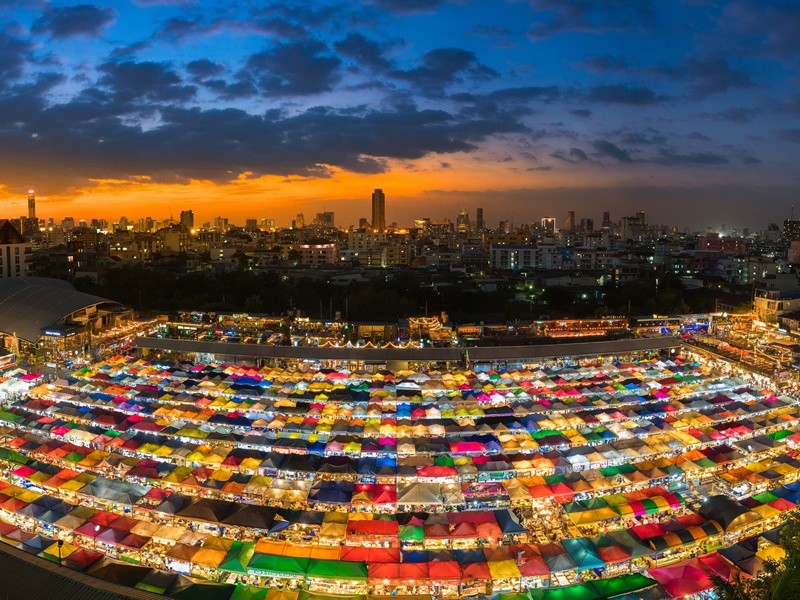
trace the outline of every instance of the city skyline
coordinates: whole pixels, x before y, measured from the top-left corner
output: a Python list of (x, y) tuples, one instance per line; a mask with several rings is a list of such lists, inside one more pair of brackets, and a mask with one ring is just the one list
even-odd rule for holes
[(200, 223), (221, 214), (240, 224), (251, 216), (288, 224), (297, 213), (336, 212), (338, 225), (371, 218), (370, 195), (375, 188), (386, 191), (386, 222), (407, 223), (419, 216), (454, 219), (460, 209), (485, 208), (487, 228), (504, 219), (525, 223), (553, 215), (562, 224), (569, 209), (598, 223), (603, 210), (617, 218), (644, 209), (654, 222), (696, 229), (708, 225), (759, 229), (788, 218), (800, 186), (793, 162), (800, 139), (800, 95), (796, 91), (797, 50), (794, 41), (800, 10), (790, 2), (625, 2), (617, 1), (450, 2), (442, 0), (282, 3), (237, 8), (200, 1), (140, 0), (136, 2), (0, 4), (1, 139), (0, 192), (8, 219), (26, 214), (27, 189), (36, 189), (39, 217), (157, 218), (191, 208)]

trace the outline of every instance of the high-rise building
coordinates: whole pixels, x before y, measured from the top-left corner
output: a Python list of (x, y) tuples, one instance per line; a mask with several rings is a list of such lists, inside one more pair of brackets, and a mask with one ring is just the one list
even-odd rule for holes
[(324, 211), (326, 212), (317, 213), (314, 222), (317, 225), (322, 227), (333, 228), (334, 226), (334, 211)]
[(34, 190), (29, 190), (28, 195), (28, 219), (36, 219), (36, 214), (35, 199)]
[(62, 221), (61, 227), (62, 226), (63, 231), (68, 231), (74, 228), (75, 226), (75, 222), (73, 217), (65, 217)]
[(485, 228), (485, 224), (483, 212), (483, 208), (476, 208), (476, 230), (478, 233), (482, 232)]
[(249, 231), (256, 231), (260, 228), (258, 226), (258, 222), (257, 218), (251, 217), (252, 218), (247, 218), (245, 222), (245, 229)]
[(185, 210), (180, 212), (180, 223), (186, 230), (191, 231), (194, 227), (194, 217), (193, 210)]
[(303, 229), (305, 225), (304, 217), (303, 213), (297, 213), (295, 220), (293, 222), (293, 228), (299, 229)]
[(582, 218), (580, 222), (580, 231), (584, 233), (589, 233), (593, 232), (593, 219), (586, 218)]
[(568, 232), (573, 232), (575, 229), (575, 212), (571, 210), (567, 212), (567, 216), (565, 224), (565, 230)]
[(382, 232), (386, 230), (385, 205), (385, 196), (382, 189), (375, 189), (372, 195), (372, 225), (373, 229)]
[(541, 220), (541, 229), (544, 235), (554, 235), (556, 230), (556, 217), (543, 217)]
[(456, 224), (456, 228), (458, 233), (470, 233), (470, 223), (468, 211), (467, 209), (461, 209), (458, 214)]
[(214, 218), (214, 229), (218, 230), (225, 233), (228, 229), (228, 218), (220, 217), (222, 216), (218, 216)]
[(783, 240), (787, 242), (800, 241), (800, 220), (790, 220), (788, 219), (784, 221), (783, 228)]
[(601, 228), (607, 230), (611, 228), (611, 222), (610, 213), (609, 211), (605, 211), (603, 212), (602, 223)]
[(0, 220), (0, 278), (22, 277), (26, 275), (26, 250), (27, 246), (25, 240), (22, 236), (13, 226), (9, 220)]

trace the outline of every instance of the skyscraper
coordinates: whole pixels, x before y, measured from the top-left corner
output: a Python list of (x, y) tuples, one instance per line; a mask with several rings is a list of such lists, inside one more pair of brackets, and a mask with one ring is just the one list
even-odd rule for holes
[(556, 217), (543, 217), (541, 220), (541, 230), (544, 235), (554, 235), (556, 230)]
[(603, 213), (602, 222), (602, 226), (601, 224), (602, 229), (610, 229), (611, 227), (611, 223), (610, 212), (608, 211), (604, 211)]
[(470, 233), (470, 223), (468, 211), (467, 209), (461, 209), (457, 217), (456, 225), (458, 233)]
[(186, 230), (191, 231), (194, 227), (194, 217), (193, 210), (185, 210), (181, 211), (180, 218), (180, 223)]
[(372, 229), (382, 232), (386, 230), (385, 209), (385, 196), (382, 189), (375, 189), (375, 190), (372, 196)]
[(483, 213), (483, 208), (477, 208), (476, 213), (476, 231), (480, 233), (485, 229), (485, 225)]
[(565, 226), (565, 230), (568, 232), (573, 232), (575, 229), (575, 212), (571, 210), (567, 212), (567, 216)]
[(322, 227), (334, 228), (334, 211), (325, 211), (325, 212), (317, 213), (313, 223)]
[(36, 217), (35, 199), (34, 190), (29, 190), (28, 195), (28, 219), (35, 219)]

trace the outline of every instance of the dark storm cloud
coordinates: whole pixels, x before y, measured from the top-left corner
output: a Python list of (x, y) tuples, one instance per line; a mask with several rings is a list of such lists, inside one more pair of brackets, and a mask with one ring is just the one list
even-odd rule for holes
[(24, 72), (24, 68), (33, 51), (33, 44), (29, 41), (15, 37), (0, 29), (0, 90), (4, 88), (10, 81), (20, 78)]
[(710, 152), (694, 152), (683, 154), (679, 153), (672, 149), (664, 149), (660, 151), (654, 162), (662, 165), (675, 166), (673, 165), (694, 166), (699, 166), (720, 165), (729, 163), (729, 159), (722, 155)]
[(736, 89), (741, 89), (752, 87), (754, 83), (746, 71), (732, 67), (726, 59), (718, 57), (687, 57), (675, 66), (665, 66), (657, 67), (651, 70), (654, 74), (662, 76), (674, 81), (683, 82), (691, 95), (696, 98), (703, 98), (710, 95)]
[(634, 161), (629, 152), (612, 143), (607, 140), (594, 140), (591, 143), (596, 155), (600, 157), (608, 157), (623, 163), (633, 163)]
[(117, 102), (145, 101), (158, 102), (186, 101), (194, 97), (197, 90), (194, 86), (184, 85), (178, 73), (166, 64), (150, 62), (121, 61), (123, 62), (106, 62), (97, 68), (104, 75), (99, 79), (98, 84), (101, 88), (107, 89)]
[[(170, 67), (156, 63), (107, 63), (101, 68), (105, 74), (97, 88), (89, 88), (68, 103), (49, 106), (43, 101), (43, 90), (57, 81), (41, 81), (39, 88), (15, 88), (12, 93), (0, 95), (0, 159), (13, 173), (7, 181), (21, 183), (43, 159), (54, 164), (53, 178), (65, 186), (81, 178), (123, 178), (135, 175), (150, 175), (154, 181), (185, 181), (194, 178), (228, 181), (243, 173), (328, 177), (332, 167), (362, 173), (384, 172), (387, 159), (415, 160), (431, 153), (472, 152), (478, 143), (495, 134), (524, 132), (526, 127), (505, 113), (489, 118), (472, 118), (439, 110), (419, 110), (410, 105), (391, 111), (352, 107), (341, 110), (319, 106), (288, 117), (275, 109), (258, 116), (239, 109), (205, 110), (159, 105), (159, 124), (144, 130), (128, 118), (144, 98), (156, 102), (186, 88)], [(217, 70), (215, 65), (201, 64), (193, 67), (198, 74)]]
[(800, 129), (788, 128), (773, 130), (773, 134), (779, 139), (787, 142), (796, 143), (800, 143)]
[(550, 155), (553, 158), (563, 161), (572, 163), (585, 162), (590, 160), (587, 154), (582, 150), (573, 147), (569, 149), (568, 154), (560, 150), (555, 152)]
[(250, 81), (245, 79), (232, 82), (229, 82), (223, 79), (208, 79), (201, 82), (203, 86), (214, 92), (217, 98), (227, 101), (232, 100), (248, 98), (258, 95), (258, 90), (254, 84)]
[(597, 32), (632, 29), (653, 25), (655, 18), (655, 9), (652, 0), (530, 0), (531, 6), (539, 20), (529, 30), (529, 36), (533, 39), (541, 39), (567, 31)]
[(573, 109), (568, 111), (571, 115), (581, 118), (588, 118), (592, 115), (592, 111), (588, 109)]
[(225, 71), (224, 65), (212, 61), (206, 58), (189, 62), (186, 66), (187, 70), (197, 82), (222, 75)]
[(114, 20), (114, 10), (110, 8), (99, 8), (93, 5), (80, 4), (75, 6), (59, 7), (49, 6), (33, 24), (31, 29), (35, 33), (48, 33), (55, 38), (66, 38), (83, 35), (90, 36), (97, 36), (101, 34), (103, 29)]
[(765, 55), (781, 58), (796, 59), (800, 54), (800, 48), (797, 42), (797, 33), (800, 29), (800, 5), (790, 0), (771, 2), (755, 0), (736, 0), (728, 4), (723, 11), (719, 24), (734, 36), (729, 35), (724, 38), (731, 41), (738, 52)]
[(274, 36), (279, 39), (288, 40), (300, 40), (309, 37), (308, 29), (302, 25), (284, 18), (267, 18), (249, 22), (252, 26), (261, 31)]
[(340, 54), (350, 58), (360, 65), (374, 71), (384, 71), (391, 68), (391, 62), (384, 56), (385, 47), (377, 42), (359, 33), (350, 33), (347, 37), (334, 43), (333, 47)]
[(497, 77), (498, 73), (480, 62), (474, 52), (458, 48), (440, 48), (425, 52), (422, 57), (419, 66), (410, 70), (396, 70), (389, 72), (392, 77), (407, 81), (422, 90), (430, 92), (438, 91), (451, 84), (462, 81), (464, 76), (479, 80), (485, 80)]
[(326, 45), (315, 40), (280, 44), (270, 49), (253, 55), (248, 58), (245, 70), (264, 94), (270, 96), (301, 96), (312, 95), (330, 91), (340, 79), (339, 68), (342, 62), (338, 57), (331, 55)]
[(179, 42), (190, 36), (204, 32), (209, 27), (200, 16), (194, 16), (192, 17), (174, 17), (166, 20), (154, 35), (154, 37), (175, 42)]
[(622, 56), (614, 56), (605, 54), (603, 55), (589, 56), (576, 64), (581, 68), (591, 72), (603, 74), (627, 71), (630, 66), (626, 57)]
[(656, 104), (665, 100), (665, 98), (658, 96), (655, 91), (647, 87), (635, 86), (630, 86), (622, 84), (612, 84), (591, 87), (585, 97), (591, 101), (609, 104), (617, 104), (638, 105), (642, 106)]

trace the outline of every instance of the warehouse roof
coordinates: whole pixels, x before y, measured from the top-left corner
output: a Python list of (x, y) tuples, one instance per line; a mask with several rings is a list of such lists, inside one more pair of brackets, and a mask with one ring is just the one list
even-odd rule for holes
[(39, 339), (42, 329), (58, 323), (77, 311), (104, 303), (119, 304), (97, 296), (79, 292), (68, 282), (56, 279), (33, 277), (0, 279), (0, 331), (9, 334), (15, 334), (21, 339), (33, 343)]

